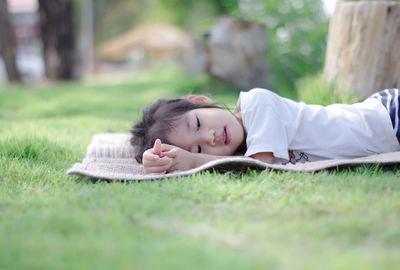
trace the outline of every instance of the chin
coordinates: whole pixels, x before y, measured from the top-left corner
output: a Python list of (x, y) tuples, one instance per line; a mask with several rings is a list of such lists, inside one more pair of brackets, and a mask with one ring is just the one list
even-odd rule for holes
[(230, 151), (225, 155), (228, 156), (233, 156), (234, 155), (236, 151)]

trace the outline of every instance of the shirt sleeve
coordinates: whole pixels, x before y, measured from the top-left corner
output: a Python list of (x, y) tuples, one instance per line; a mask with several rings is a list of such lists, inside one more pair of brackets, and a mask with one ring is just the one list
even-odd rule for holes
[(247, 134), (246, 140), (247, 150), (244, 156), (249, 156), (263, 152), (272, 152), (276, 158), (287, 160), (289, 159), (288, 152), (288, 141), (285, 127), (278, 111), (276, 111), (276, 100), (274, 96), (270, 96), (270, 92), (261, 92), (259, 91), (243, 99), (242, 106), (242, 115), (243, 121)]

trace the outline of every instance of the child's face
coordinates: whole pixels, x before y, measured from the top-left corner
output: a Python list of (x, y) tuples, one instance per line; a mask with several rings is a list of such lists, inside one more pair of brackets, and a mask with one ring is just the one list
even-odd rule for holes
[(188, 151), (196, 153), (203, 153), (213, 155), (229, 156), (234, 154), (244, 140), (244, 129), (242, 125), (241, 120), (232, 114), (224, 110), (215, 108), (204, 108), (192, 110), (184, 114), (184, 115), (177, 123), (174, 129), (173, 129), (167, 134), (167, 138), (170, 143)]

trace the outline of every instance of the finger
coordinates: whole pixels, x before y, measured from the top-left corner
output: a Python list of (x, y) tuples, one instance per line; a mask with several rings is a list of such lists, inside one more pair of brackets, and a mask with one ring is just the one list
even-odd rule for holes
[(176, 158), (178, 153), (178, 150), (175, 148), (173, 149), (172, 150), (163, 152), (163, 154), (167, 157), (172, 158)]
[(156, 139), (153, 147), (153, 151), (154, 153), (160, 155), (161, 153), (161, 149), (162, 151), (161, 146), (162, 144), (160, 139)]
[(144, 167), (145, 171), (146, 174), (151, 173), (166, 173), (171, 166), (171, 163), (169, 163), (163, 166), (151, 167)]
[(153, 157), (148, 158), (142, 162), (144, 166), (154, 167), (159, 166), (163, 166), (167, 164), (171, 161), (171, 158), (167, 157), (160, 158), (159, 156), (155, 155), (151, 156)]
[(169, 164), (171, 162), (171, 158), (165, 157), (161, 158), (157, 159), (159, 160), (153, 161), (151, 162), (150, 165), (155, 167), (158, 166), (163, 166)]
[(153, 153), (153, 152), (152, 148), (151, 151), (147, 151), (143, 154), (142, 159), (144, 164), (147, 161), (158, 161), (156, 160), (160, 159), (159, 155)]
[(177, 146), (166, 144), (161, 144), (161, 150), (162, 152), (169, 151), (175, 148), (177, 148)]

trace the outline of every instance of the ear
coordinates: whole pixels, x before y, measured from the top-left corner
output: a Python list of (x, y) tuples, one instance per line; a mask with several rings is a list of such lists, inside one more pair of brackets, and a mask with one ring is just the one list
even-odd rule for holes
[(211, 99), (205, 96), (201, 95), (190, 95), (186, 96), (186, 99), (191, 102), (197, 104), (211, 104), (213, 103)]

